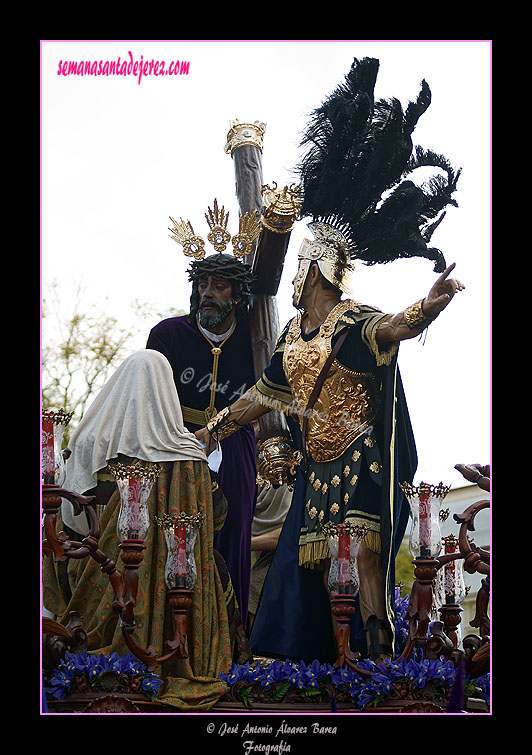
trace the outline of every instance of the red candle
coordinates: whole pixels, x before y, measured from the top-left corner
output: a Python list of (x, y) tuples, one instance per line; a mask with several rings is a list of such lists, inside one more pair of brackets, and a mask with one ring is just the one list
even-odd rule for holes
[[(456, 551), (456, 543), (457, 541), (453, 538), (452, 538), (446, 537), (448, 538), (444, 538), (445, 542), (445, 553), (455, 553)], [(452, 561), (448, 563), (454, 563)]]
[[(445, 597), (446, 603), (455, 603), (456, 587), (456, 571), (457, 563), (455, 559), (446, 563), (444, 567), (444, 581)], [(452, 537), (444, 538), (445, 546), (444, 552), (447, 554), (455, 553), (457, 541)]]
[(55, 470), (54, 436), (54, 430), (53, 415), (43, 415), (42, 424), (42, 475), (55, 475)]
[(347, 533), (344, 525), (339, 525), (338, 528), (338, 584), (341, 586), (348, 586), (350, 581), (349, 576), (350, 548), (350, 537)]
[(177, 522), (174, 526), (174, 532), (176, 551), (176, 586), (184, 586), (184, 580), (186, 576), (186, 527), (183, 525), (178, 525)]
[(423, 489), (423, 486), (420, 486), (419, 497), (419, 532), (420, 554), (422, 556), (430, 556), (431, 529), (430, 508), (430, 489)]
[(128, 497), (128, 505), (129, 535), (130, 539), (138, 539), (140, 527), (140, 500), (142, 480), (137, 478), (129, 478)]

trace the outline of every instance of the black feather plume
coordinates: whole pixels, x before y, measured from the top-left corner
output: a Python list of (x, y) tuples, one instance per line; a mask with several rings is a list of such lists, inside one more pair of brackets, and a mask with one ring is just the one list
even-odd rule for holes
[[(451, 194), (455, 191), (460, 171), (455, 172), (446, 158), (431, 151), (413, 147), (412, 134), (420, 118), (430, 105), (431, 93), (427, 81), (422, 81), (418, 98), (404, 109), (397, 98), (374, 100), (374, 91), (380, 62), (374, 58), (355, 59), (345, 79), (311, 116), (302, 136), (301, 145), (306, 150), (297, 168), (302, 194), (301, 217), (311, 217), (313, 221), (328, 223), (345, 234), (352, 246), (352, 256), (369, 264), (384, 263), (403, 257), (422, 256), (434, 261), (436, 271), (442, 272), (446, 265), (441, 250), (427, 247), (430, 237), (443, 218), (443, 211), (447, 204), (457, 205)], [(420, 167), (439, 167), (447, 176), (437, 175), (420, 187), (405, 179)]]

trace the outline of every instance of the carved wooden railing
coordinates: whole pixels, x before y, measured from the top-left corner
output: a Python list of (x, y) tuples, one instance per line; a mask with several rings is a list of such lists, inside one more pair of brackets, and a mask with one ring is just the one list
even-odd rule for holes
[[(490, 620), (488, 614), (490, 590), (490, 553), (471, 542), (467, 533), (473, 531), (476, 514), (490, 506), (490, 500), (482, 500), (474, 503), (461, 514), (455, 514), (454, 519), (460, 526), (457, 551), (432, 558), (418, 558), (414, 560), (415, 576), (406, 617), (409, 623), (409, 634), (402, 658), (409, 659), (415, 647), (421, 648), (426, 659), (434, 659), (444, 656), (458, 665), (465, 661), (467, 674), (474, 677), (486, 674), (490, 666)], [(53, 485), (43, 485), (44, 530), (43, 553), (59, 562), (69, 559), (93, 558), (110, 580), (114, 590), (113, 610), (118, 614), (124, 639), (131, 652), (151, 669), (173, 657), (186, 658), (187, 615), (192, 602), (193, 591), (182, 588), (167, 591), (174, 622), (174, 638), (166, 642), (169, 652), (158, 657), (153, 647), (141, 648), (132, 637), (135, 627), (134, 613), (138, 579), (138, 568), (142, 560), (142, 548), (126, 542), (120, 544), (122, 561), (125, 567), (125, 577), (118, 571), (115, 563), (99, 547), (100, 528), (98, 518), (92, 506), (95, 496), (81, 496)], [(464, 637), (461, 651), (458, 647), (457, 629), (461, 620), (461, 607), (456, 604), (443, 604), (439, 610), (441, 621), (431, 622), (434, 584), (437, 572), (451, 561), (463, 558), (465, 572), (485, 575), (476, 599), (476, 614), (470, 625), (479, 629), (479, 634)], [(56, 667), (65, 650), (83, 644), (84, 635), (80, 616), (73, 613), (66, 627), (50, 619), (43, 619), (43, 660), (49, 668)], [(338, 665), (347, 665), (365, 675), (373, 673), (358, 666), (359, 654), (349, 650), (348, 629), (354, 606), (334, 603), (333, 608), (337, 623)], [(80, 542), (72, 540), (63, 532), (56, 534), (56, 516), (63, 497), (72, 503), (75, 515), (85, 511), (89, 517), (90, 531)]]
[[(490, 507), (490, 500), (481, 500), (472, 504), (461, 514), (454, 514), (455, 521), (460, 525), (457, 550), (453, 553), (443, 554), (435, 558), (414, 558), (414, 581), (406, 616), (409, 623), (409, 633), (406, 645), (401, 657), (409, 658), (416, 646), (421, 647), (425, 658), (434, 659), (443, 655), (457, 665), (464, 661), (466, 665), (466, 673), (471, 676), (479, 676), (488, 672), (490, 667), (490, 620), (488, 614), (490, 591), (490, 553), (471, 542), (468, 533), (475, 530), (475, 518), (479, 512)], [(461, 606), (455, 603), (446, 603), (439, 608), (441, 620), (430, 624), (430, 638), (428, 632), (433, 604), (433, 588), (438, 571), (448, 563), (463, 558), (463, 569), (470, 574), (478, 573), (485, 576), (477, 593), (475, 618), (469, 624), (480, 630), (478, 635), (467, 635), (462, 642), (463, 650), (459, 650), (457, 630), (461, 621)], [(489, 478), (483, 475), (484, 484), (482, 489), (489, 489)], [(464, 465), (457, 465), (458, 470), (464, 472)], [(468, 480), (471, 475), (464, 474)]]
[[(43, 554), (60, 562), (72, 559), (92, 558), (99, 564), (102, 572), (107, 575), (113, 588), (114, 596), (112, 607), (118, 616), (123, 636), (129, 650), (151, 670), (173, 657), (186, 658), (187, 615), (192, 603), (193, 591), (181, 587), (167, 592), (174, 622), (174, 637), (166, 642), (170, 652), (158, 657), (154, 647), (142, 648), (133, 639), (135, 624), (134, 612), (138, 585), (138, 569), (143, 559), (143, 544), (130, 541), (120, 543), (121, 559), (125, 567), (124, 577), (118, 570), (115, 562), (99, 548), (100, 528), (98, 518), (92, 504), (96, 500), (96, 496), (82, 496), (54, 485), (43, 485), (42, 504), (44, 515), (44, 539), (42, 545)], [(51, 619), (42, 618), (43, 646), (43, 662), (46, 668), (56, 668), (59, 660), (67, 649), (82, 645), (84, 636), (81, 627), (81, 619), (78, 614), (72, 614), (66, 627)], [(71, 540), (65, 532), (56, 533), (57, 515), (63, 497), (73, 505), (75, 516), (86, 511), (89, 521), (89, 533), (80, 541)]]

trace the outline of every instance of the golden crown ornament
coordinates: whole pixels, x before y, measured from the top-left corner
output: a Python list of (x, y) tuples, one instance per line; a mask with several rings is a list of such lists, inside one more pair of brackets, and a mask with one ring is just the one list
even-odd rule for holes
[[(215, 198), (213, 208), (209, 207), (205, 217), (210, 229), (207, 238), (217, 252), (222, 254), (231, 240), (233, 247), (233, 254), (235, 258), (240, 259), (251, 253), (253, 248), (253, 243), (262, 230), (262, 223), (258, 209), (250, 215), (246, 212), (244, 216), (239, 216), (239, 232), (232, 237), (227, 230), (229, 215), (223, 207), (219, 207)], [(191, 223), (182, 219), (178, 222), (170, 216), (173, 227), (169, 229), (171, 233), (171, 238), (182, 246), (185, 255), (200, 260), (205, 257), (205, 240), (200, 236), (196, 235)]]
[(273, 187), (266, 185), (261, 186), (261, 192), (265, 206), (263, 212), (263, 226), (274, 233), (285, 234), (293, 230), (295, 223), (298, 219), (301, 202), (299, 187), (292, 185), (290, 187), (286, 186), (282, 189), (278, 188), (276, 182), (273, 182)]
[(219, 210), (216, 198), (214, 201), (214, 210), (208, 207), (208, 211), (205, 215), (208, 224), (211, 229), (207, 237), (209, 241), (214, 247), (216, 251), (223, 252), (231, 238), (230, 234), (227, 230), (227, 225), (229, 217), (229, 213), (225, 213), (224, 207)]
[(227, 135), (226, 144), (224, 148), (225, 153), (233, 155), (238, 148), (245, 145), (254, 146), (262, 152), (264, 134), (266, 130), (266, 124), (262, 122), (256, 121), (253, 124), (249, 123), (240, 123), (238, 119), (234, 119), (230, 121), (230, 129)]
[(261, 232), (262, 228), (262, 222), (258, 210), (255, 210), (250, 217), (247, 211), (244, 216), (240, 216), (239, 221), (239, 233), (232, 237), (233, 251), (234, 256), (240, 259), (252, 252), (253, 242)]
[(201, 260), (205, 255), (205, 244), (203, 239), (196, 235), (190, 222), (181, 219), (179, 223), (170, 216), (173, 226), (170, 230), (172, 239), (183, 246), (183, 251), (186, 256)]

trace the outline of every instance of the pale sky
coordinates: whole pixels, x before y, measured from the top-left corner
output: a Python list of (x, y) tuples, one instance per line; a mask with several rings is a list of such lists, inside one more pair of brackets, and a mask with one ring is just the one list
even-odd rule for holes
[[(309, 113), (342, 81), (354, 58), (375, 57), (381, 61), (375, 96), (399, 98), (404, 106), (417, 97), (423, 77), (432, 89), (432, 103), (413, 133), (414, 143), (444, 154), (462, 173), (455, 196), (460, 207), (451, 207), (432, 239), (449, 263), (456, 262), (455, 276), (467, 286), (428, 329), (425, 343), (416, 339), (400, 344), (399, 363), (417, 443), (419, 464), (415, 480), (460, 486), (466, 483), (454, 469), (455, 463), (489, 463), (491, 440), (490, 407), (491, 279), (491, 41), (371, 41), (367, 40), (329, 41), (179, 41), (86, 41), (54, 40), (41, 42), (41, 263), (43, 289), (57, 279), (66, 315), (72, 310), (72, 293), (82, 281), (87, 302), (101, 302), (127, 326), (133, 300), (151, 303), (160, 311), (188, 310), (190, 286), (185, 272), (190, 262), (168, 235), (169, 216), (190, 220), (196, 232), (206, 237), (208, 230), (204, 214), (215, 198), (230, 212), (229, 232), (237, 232), (238, 212), (232, 159), (223, 151), (231, 120), (267, 123), (262, 160), (264, 183), (292, 184), (294, 167), (300, 155), (298, 143)], [(356, 269), (356, 298), (392, 314), (425, 297), (437, 276), (430, 261), (418, 258)], [(160, 76), (88, 76), (58, 75), (65, 61), (117, 61), (188, 62), (188, 74)], [(277, 300), (281, 327), (296, 313), (290, 302), (299, 244), (308, 233), (305, 220), (298, 222), (292, 234)]]

